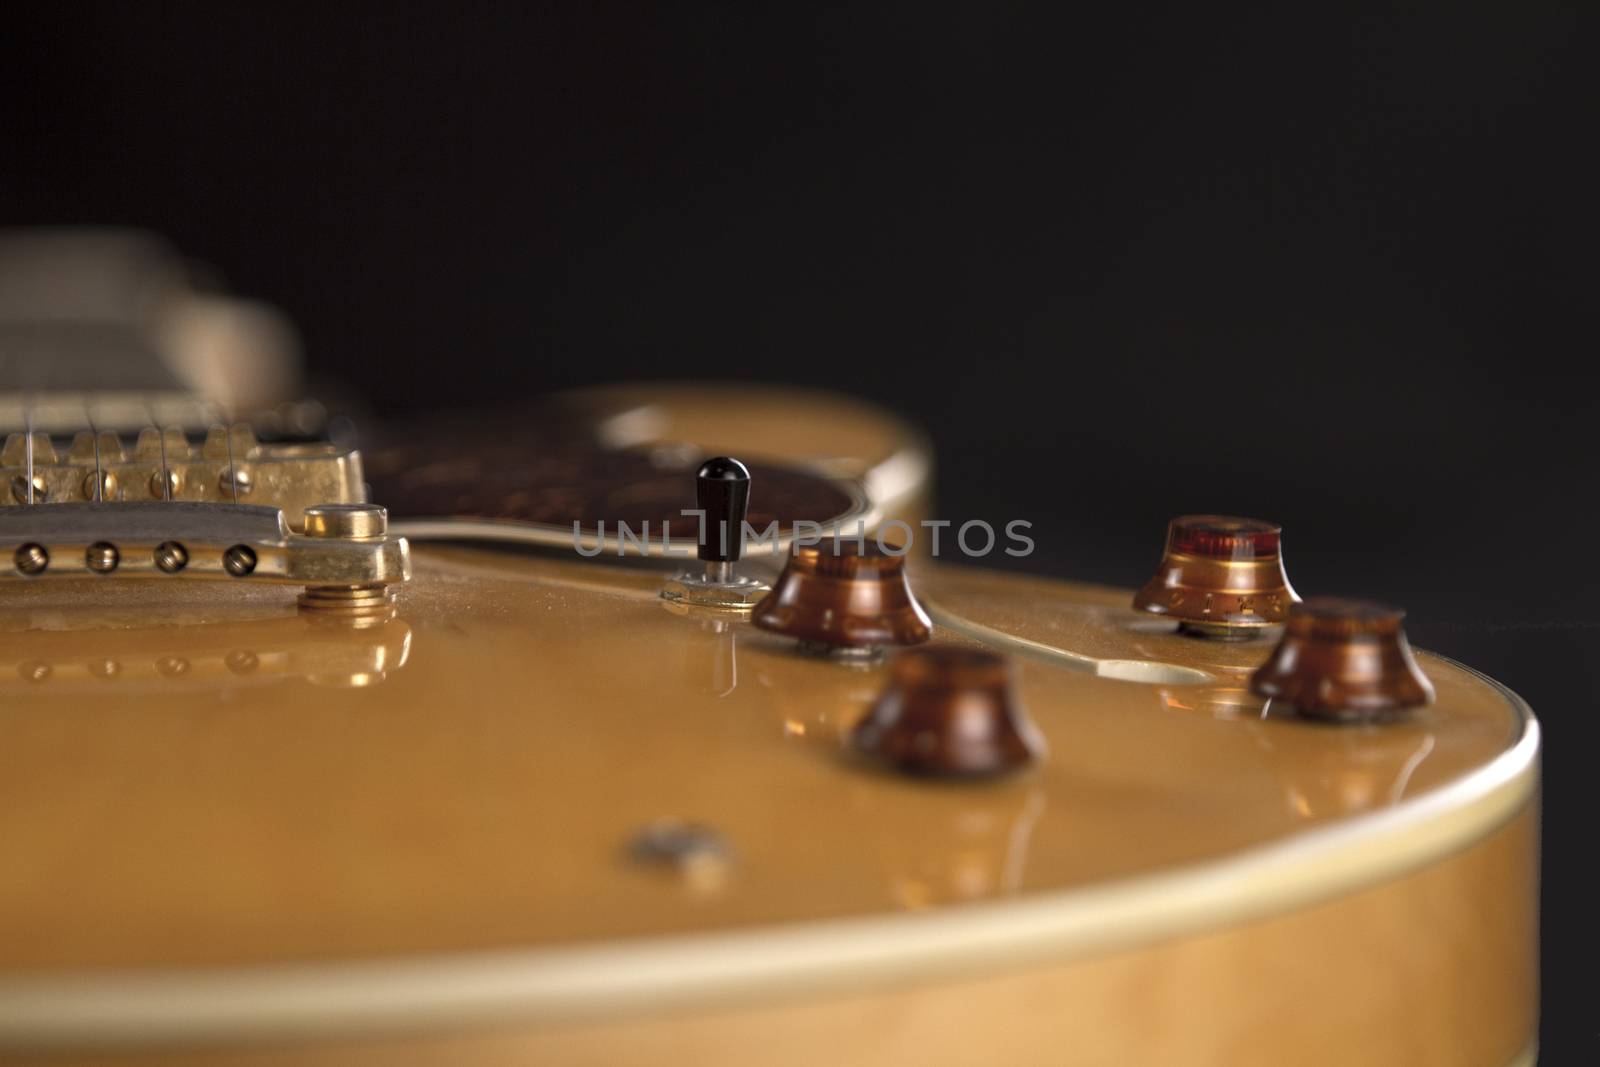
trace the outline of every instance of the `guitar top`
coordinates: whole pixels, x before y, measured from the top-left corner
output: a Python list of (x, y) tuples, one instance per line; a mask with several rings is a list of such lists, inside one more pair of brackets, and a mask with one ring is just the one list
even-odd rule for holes
[[(1001, 574), (897, 539), (927, 528), (927, 445), (898, 422), (851, 401), (757, 389), (637, 387), (572, 394), (507, 424), (443, 422), (378, 437), (369, 455), (282, 408), (253, 428), (185, 398), (16, 397), (0, 467), (11, 493), (0, 510), (0, 841), (0, 1046), (22, 1055), (190, 1062), (649, 1062), (662, 1047), (692, 1061), (1056, 1062), (1063, 1047), (1091, 1062), (1512, 1063), (1532, 1054), (1538, 726), (1517, 696), (1466, 667), (1406, 646), (1398, 611), (1294, 593), (1277, 526), (1209, 515), (1175, 520), (1153, 581), (1138, 592)], [(677, 518), (694, 508), (710, 519), (777, 528), (766, 551), (746, 553)], [(617, 525), (651, 530), (630, 547)]]
[[(539, 946), (613, 945), (619, 939), (925, 911), (941, 905), (1026, 898), (1070, 907), (1073, 893), (1192, 868), (1242, 878), (1241, 855), (1270, 866), (1274, 847), (1349, 849), (1366, 876), (1454, 846), (1450, 834), (1403, 844), (1427, 799), (1475, 783), (1507, 807), (1527, 797), (1504, 780), (1531, 727), (1514, 699), (1466, 669), (1423, 656), (1439, 700), (1406, 722), (1347, 730), (1269, 712), (1244, 686), (1257, 651), (1148, 631), (1113, 591), (967, 573), (917, 575), (941, 644), (1013, 651), (1016, 694), (1049, 748), (1037, 769), (999, 781), (938, 788), (852, 762), (842, 741), (889, 681), (885, 663), (848, 667), (795, 652), (791, 642), (742, 622), (720, 629), (668, 609), (654, 573), (433, 548), (419, 553), (399, 617), (338, 638), (358, 669), (342, 677), (321, 662), (324, 621), (294, 618), (294, 594), (251, 597), (222, 613), (195, 599), (132, 588), (73, 590), (36, 584), (8, 602), (1, 818), (9, 851), (0, 888), (0, 938), (10, 964), (56, 972), (128, 967), (223, 965)], [(712, 830), (729, 853), (715, 877), (681, 879), (627, 858), (631, 841), (663, 819)], [(195, 625), (147, 626), (152, 610), (200, 619)], [(1359, 844), (1336, 831), (1369, 820)]]

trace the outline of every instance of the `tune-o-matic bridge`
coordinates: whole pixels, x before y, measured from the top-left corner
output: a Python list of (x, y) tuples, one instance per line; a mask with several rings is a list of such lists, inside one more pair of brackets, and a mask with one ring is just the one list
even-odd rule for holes
[(405, 539), (388, 535), (385, 509), (367, 504), (324, 504), (304, 510), (304, 532), (293, 532), (279, 508), (217, 503), (171, 502), (75, 503), (0, 509), (0, 559), (9, 559), (10, 567), (0, 566), (0, 580), (22, 581), (64, 577), (175, 579), (180, 578), (304, 585), (301, 606), (324, 613), (358, 616), (389, 608), (389, 588), (410, 577), (409, 549)]
[(59, 452), (51, 435), (34, 431), (30, 458), (26, 433), (10, 433), (0, 454), (0, 506), (72, 502), (191, 502), (248, 503), (282, 508), (291, 526), (298, 528), (304, 509), (325, 502), (360, 502), (364, 492), (359, 454), (333, 443), (262, 443), (244, 424), (211, 427), (202, 441), (194, 444), (182, 429), (145, 427), (127, 448), (124, 436), (106, 431), (79, 430), (65, 450)]

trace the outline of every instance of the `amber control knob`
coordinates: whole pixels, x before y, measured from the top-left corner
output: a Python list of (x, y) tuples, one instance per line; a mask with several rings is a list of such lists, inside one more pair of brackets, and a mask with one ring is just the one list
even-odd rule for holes
[(852, 648), (918, 644), (930, 638), (933, 624), (910, 590), (902, 556), (889, 554), (870, 539), (826, 538), (814, 544), (795, 543), (785, 568), (769, 594), (755, 607), (752, 620), (759, 628), (791, 636), (811, 645)]
[(889, 685), (851, 733), (851, 746), (858, 753), (906, 773), (931, 776), (982, 777), (1014, 771), (1044, 757), (1046, 745), (1012, 693), (1008, 664), (1000, 655), (976, 649), (933, 647), (906, 651), (893, 660)]
[(1242, 639), (1257, 635), (1263, 628), (1284, 622), (1298, 597), (1289, 585), (1280, 552), (1281, 526), (1256, 519), (1195, 514), (1170, 521), (1164, 553), (1156, 575), (1134, 596), (1134, 609), (1178, 620), (1182, 632), (1223, 639)]
[(1307, 716), (1344, 721), (1357, 721), (1387, 718), (1405, 709), (1431, 703), (1435, 690), (1417, 665), (1402, 628), (1403, 610), (1369, 602), (1316, 596), (1294, 606), (1280, 642), (1251, 679), (1252, 692), (1272, 700), (1283, 700)]

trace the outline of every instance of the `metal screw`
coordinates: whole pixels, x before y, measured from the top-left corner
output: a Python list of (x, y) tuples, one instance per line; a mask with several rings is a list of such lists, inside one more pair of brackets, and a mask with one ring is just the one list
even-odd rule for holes
[(722, 835), (710, 827), (669, 817), (655, 820), (642, 828), (628, 844), (628, 854), (638, 863), (675, 869), (691, 889), (702, 892), (714, 892), (722, 887), (727, 877), (732, 858), (731, 850)]
[(107, 501), (115, 499), (118, 486), (118, 481), (115, 474), (110, 471), (101, 471), (98, 475), (94, 473), (86, 474), (83, 480), (83, 492), (85, 499), (92, 501)]
[(158, 569), (167, 574), (174, 574), (182, 570), (188, 562), (188, 552), (182, 544), (174, 541), (166, 541), (157, 546), (153, 554), (155, 564)]
[(246, 545), (241, 544), (233, 546), (226, 550), (223, 556), (223, 564), (226, 572), (235, 577), (244, 577), (252, 573), (257, 563), (257, 556), (254, 550)]
[[(28, 503), (28, 481), (25, 475), (19, 474), (13, 477), (11, 484), (12, 495), (18, 503)], [(43, 502), (48, 498), (49, 490), (43, 476), (35, 474), (33, 478), (33, 495), (35, 503)]]
[(228, 652), (224, 658), (225, 665), (232, 672), (238, 674), (245, 674), (253, 672), (259, 666), (259, 659), (253, 652), (243, 649), (236, 649)]
[(30, 682), (42, 682), (48, 679), (52, 673), (52, 669), (49, 664), (39, 661), (30, 661), (20, 665), (18, 671), (21, 677)]
[(222, 471), (219, 477), (219, 489), (226, 494), (247, 495), (253, 487), (253, 478), (249, 470), (230, 466)]
[(163, 499), (177, 496), (181, 483), (181, 478), (178, 471), (169, 469), (155, 471), (151, 476), (149, 482), (150, 493), (154, 498)]
[(27, 543), (17, 548), (14, 555), (15, 568), (24, 575), (33, 576), (40, 574), (46, 569), (49, 563), (49, 553), (43, 546), (36, 543)]
[(89, 545), (85, 553), (85, 560), (87, 568), (96, 573), (105, 574), (114, 571), (120, 562), (120, 552), (113, 544), (102, 541)]

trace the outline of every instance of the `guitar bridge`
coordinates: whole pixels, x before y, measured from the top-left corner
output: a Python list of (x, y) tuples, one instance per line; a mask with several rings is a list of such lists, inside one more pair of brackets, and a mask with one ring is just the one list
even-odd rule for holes
[(185, 501), (95, 503), (81, 501), (43, 506), (0, 508), (0, 559), (10, 559), (10, 568), (0, 568), (0, 582), (68, 578), (238, 581), (305, 586), (300, 602), (305, 610), (357, 618), (388, 611), (392, 604), (391, 588), (410, 578), (409, 546), (404, 538), (388, 535), (385, 509), (369, 504), (325, 504), (304, 509), (302, 532), (293, 531), (278, 507)]
[(323, 503), (354, 503), (365, 498), (359, 453), (331, 442), (261, 443), (247, 425), (212, 426), (198, 445), (180, 428), (145, 426), (128, 451), (120, 434), (106, 431), (79, 430), (67, 451), (58, 453), (51, 435), (35, 430), (30, 444), (27, 433), (10, 433), (0, 454), (0, 507), (74, 502), (198, 502), (269, 505), (283, 510), (293, 528), (299, 528), (304, 509)]

